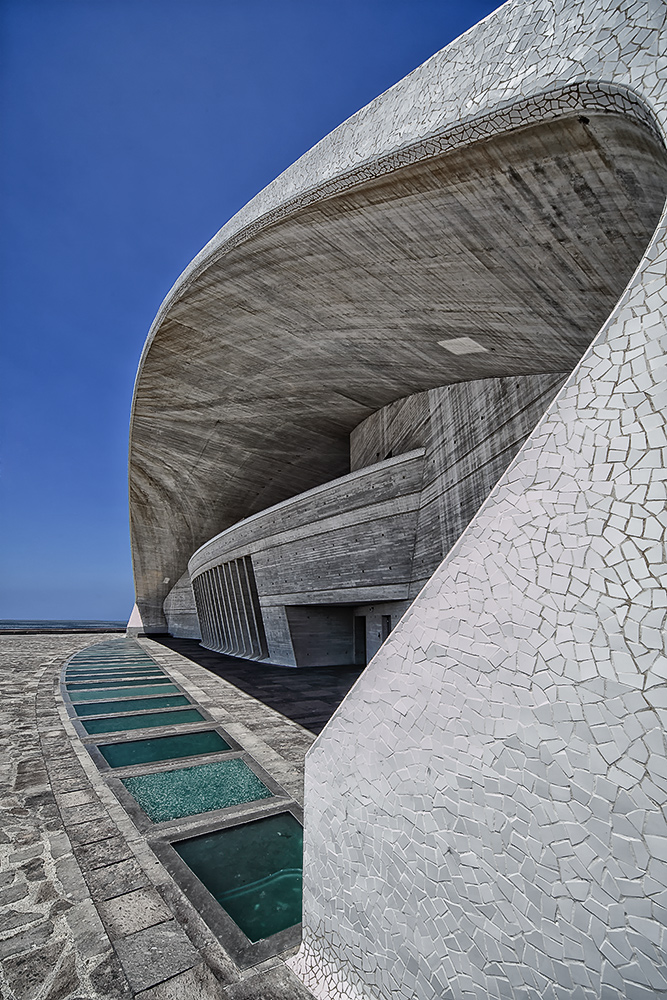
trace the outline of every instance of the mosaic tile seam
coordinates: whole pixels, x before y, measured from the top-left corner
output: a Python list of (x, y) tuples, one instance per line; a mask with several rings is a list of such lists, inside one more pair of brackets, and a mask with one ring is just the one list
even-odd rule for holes
[[(309, 752), (306, 767), (304, 943), (291, 965), (319, 998), (454, 1000), (646, 1000), (667, 996), (667, 694), (665, 513), (667, 452), (666, 396), (667, 240), (663, 218), (631, 283), (578, 367), (470, 526)], [(647, 107), (663, 134), (667, 128), (666, 4), (626, 2), (609, 9), (593, 2), (508, 3), (344, 125), (246, 210), (245, 221), (318, 172), (312, 157), (321, 156), (320, 181), (347, 156), (371, 157), (374, 137), (381, 149), (451, 120), (476, 117), (498, 131), (526, 123), (522, 107), (548, 118), (557, 106), (576, 110), (585, 92), (635, 115)], [(561, 84), (560, 96), (539, 96)]]

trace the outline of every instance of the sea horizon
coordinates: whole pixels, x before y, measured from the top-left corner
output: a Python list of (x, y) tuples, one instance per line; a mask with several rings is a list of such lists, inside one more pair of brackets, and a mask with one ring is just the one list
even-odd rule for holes
[(0, 631), (69, 631), (73, 630), (82, 631), (89, 629), (125, 629), (127, 620), (72, 619), (0, 619)]

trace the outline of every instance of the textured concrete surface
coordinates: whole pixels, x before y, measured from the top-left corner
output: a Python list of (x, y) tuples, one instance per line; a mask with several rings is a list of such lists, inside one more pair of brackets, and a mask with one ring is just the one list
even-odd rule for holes
[[(317, 146), (226, 227), (161, 308), (145, 350), (134, 397), (130, 453), (131, 518), (137, 599), (145, 625), (165, 631), (162, 603), (197, 547), (236, 521), (348, 472), (347, 436), (368, 415), (398, 398), (438, 386), (474, 379), (571, 370), (605, 319), (632, 273), (658, 220), (667, 181), (664, 149), (639, 121), (596, 112), (603, 98), (573, 93), (541, 101), (542, 125), (525, 108), (514, 115), (504, 110), (505, 95), (487, 93), (485, 111), (499, 115), (494, 125), (469, 127), (467, 148), (446, 132), (464, 80), (480, 72), (477, 59), (451, 81), (447, 57), (440, 55), (341, 127), (359, 159), (354, 173), (338, 177), (344, 193), (322, 185), (324, 173), (336, 176), (349, 155), (334, 136)], [(403, 92), (408, 103), (401, 111), (405, 160), (391, 171), (383, 157), (399, 136), (383, 113)], [(453, 355), (440, 341), (469, 335), (486, 350), (473, 354)], [(417, 131), (433, 129), (436, 116), (441, 130), (426, 148), (409, 147)], [(236, 227), (267, 199), (273, 212), (241, 232)], [(298, 176), (305, 190), (299, 203), (284, 201), (290, 177)], [(457, 110), (461, 123), (481, 113), (473, 104)], [(424, 71), (430, 79), (419, 93), (416, 80)], [(542, 90), (555, 88), (554, 78), (541, 79)], [(608, 110), (622, 105), (607, 96)]]
[[(396, 623), (465, 528), (564, 383), (566, 373), (477, 380), (439, 388), (405, 398), (377, 411), (352, 432), (350, 439), (351, 474), (296, 496), (234, 525), (199, 548), (189, 561), (192, 609), (195, 597), (206, 648), (289, 666), (329, 666), (359, 662), (353, 617), (366, 616), (366, 653), (376, 653), (375, 607), (360, 612), (359, 606), (395, 602), (383, 611)], [(221, 579), (231, 560), (251, 560), (255, 608), (234, 581)], [(252, 645), (248, 623), (261, 617), (266, 641)], [(183, 613), (174, 615), (175, 601), (165, 601), (167, 620), (182, 634)], [(246, 637), (243, 650), (238, 648), (238, 628)], [(183, 582), (175, 588), (182, 607)]]
[[(238, 1000), (307, 1000), (311, 996), (279, 957), (240, 971), (150, 849), (146, 840), (130, 820), (78, 740), (57, 693), (61, 663), (73, 652), (109, 636), (52, 635), (0, 637), (0, 693), (2, 764), (0, 768), (0, 987), (3, 1000), (178, 1000), (223, 1000), (226, 996)], [(301, 797), (303, 758), (313, 736), (195, 664), (153, 643), (151, 651), (212, 713), (225, 720), (269, 772)]]

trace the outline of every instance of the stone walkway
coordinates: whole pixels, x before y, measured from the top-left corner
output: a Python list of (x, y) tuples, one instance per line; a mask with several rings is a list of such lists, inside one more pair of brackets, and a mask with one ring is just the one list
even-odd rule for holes
[[(57, 692), (62, 662), (79, 649), (115, 636), (69, 635), (0, 636), (0, 793), (0, 990), (3, 1000), (131, 1000), (313, 1000), (284, 963), (290, 951), (249, 969), (240, 970), (159, 861), (107, 785), (74, 732)], [(297, 801), (302, 801), (303, 759), (314, 735), (189, 660), (149, 639), (140, 643)]]

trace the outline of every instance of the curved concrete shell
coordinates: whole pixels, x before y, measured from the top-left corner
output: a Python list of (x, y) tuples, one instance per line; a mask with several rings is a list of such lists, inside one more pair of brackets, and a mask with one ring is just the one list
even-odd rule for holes
[[(376, 162), (377, 179), (363, 183), (372, 166), (344, 178), (345, 193), (332, 194), (327, 186), (310, 192), (310, 206), (283, 205), (235, 233), (233, 219), (178, 282), (156, 320), (143, 354), (133, 405), (130, 458), (131, 519), (138, 605), (147, 628), (164, 630), (162, 603), (199, 545), (235, 521), (348, 472), (348, 435), (365, 417), (399, 397), (450, 383), (501, 376), (570, 371), (626, 284), (655, 225), (665, 191), (665, 150), (647, 127), (627, 115), (595, 113), (601, 97), (584, 100), (568, 95), (582, 116), (554, 102), (554, 119), (519, 129), (503, 119), (502, 134), (436, 155), (436, 145), (420, 150), (417, 163), (392, 170)], [(440, 342), (464, 336), (472, 337), (480, 348), (475, 354), (452, 354)], [(311, 160), (311, 183), (316, 184), (328, 143), (326, 139), (290, 171)], [(256, 199), (258, 212), (272, 189), (279, 199), (289, 171)], [(378, 100), (377, 116), (391, 93)]]
[(646, 998), (666, 995), (667, 806), (665, 589), (667, 234), (664, 222), (667, 43), (665, 3), (510, 2), (345, 123), (282, 175), (221, 230), (180, 279), (159, 313), (145, 349), (134, 400), (130, 465), (133, 543), (139, 607), (148, 626), (163, 628), (162, 603), (195, 549), (236, 522), (347, 473), (346, 438), (364, 419), (402, 397), (470, 380), (572, 371), (549, 410), (312, 748), (306, 768), (304, 944), (293, 965), (320, 998)]

